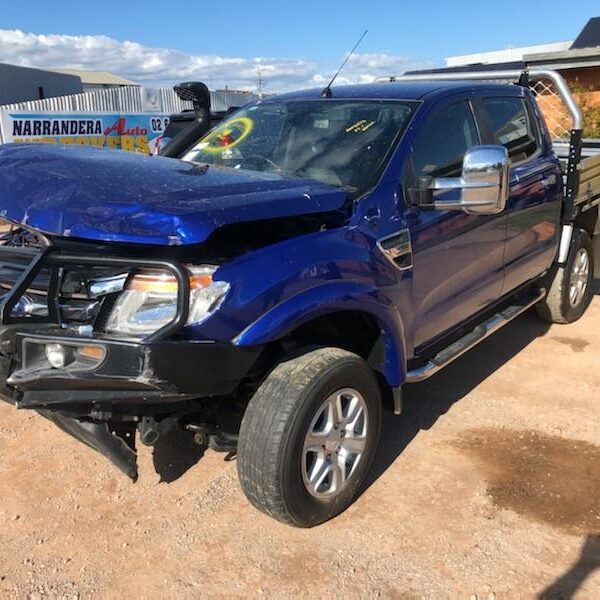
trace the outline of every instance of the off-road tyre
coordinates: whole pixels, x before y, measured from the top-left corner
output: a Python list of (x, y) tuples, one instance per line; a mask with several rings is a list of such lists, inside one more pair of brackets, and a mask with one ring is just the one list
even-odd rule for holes
[[(552, 323), (566, 324), (578, 320), (584, 313), (588, 307), (593, 297), (593, 267), (594, 261), (592, 243), (590, 237), (585, 231), (576, 229), (573, 232), (567, 260), (564, 266), (558, 266), (549, 285), (547, 296), (536, 305), (537, 314), (542, 320)], [(585, 291), (577, 298), (577, 302), (573, 303), (570, 297), (572, 279), (577, 276), (577, 269), (581, 267), (580, 261), (582, 254), (587, 255), (587, 270)]]
[[(311, 350), (289, 358), (278, 364), (267, 377), (249, 402), (242, 421), (238, 443), (237, 470), (242, 489), (249, 500), (255, 507), (279, 521), (298, 527), (311, 527), (329, 520), (346, 509), (361, 493), (377, 447), (381, 425), (381, 394), (379, 384), (372, 370), (363, 359), (353, 353), (337, 348), (327, 347)], [(365, 448), (352, 475), (334, 497), (317, 498), (308, 491), (303, 474), (305, 456), (303, 448), (307, 433), (324, 401), (340, 390), (350, 388), (359, 392), (366, 406), (365, 414), (368, 421)]]

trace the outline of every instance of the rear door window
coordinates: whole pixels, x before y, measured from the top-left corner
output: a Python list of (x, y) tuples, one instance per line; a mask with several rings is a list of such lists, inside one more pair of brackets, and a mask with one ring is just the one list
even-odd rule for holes
[(491, 130), (495, 143), (503, 145), (507, 148), (510, 160), (514, 163), (524, 160), (534, 155), (538, 149), (538, 137), (529, 111), (523, 99), (518, 97), (488, 97), (482, 99), (483, 110)]

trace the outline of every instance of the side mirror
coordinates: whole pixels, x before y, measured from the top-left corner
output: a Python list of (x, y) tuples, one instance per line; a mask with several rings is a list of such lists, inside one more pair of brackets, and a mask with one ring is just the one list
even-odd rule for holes
[[(435, 178), (428, 181), (427, 189), (432, 195), (433, 201), (430, 207), (436, 210), (462, 210), (469, 214), (496, 214), (502, 212), (506, 205), (509, 190), (508, 177), (508, 156), (506, 148), (500, 145), (483, 145), (470, 148), (464, 155), (461, 178)], [(460, 200), (435, 200), (436, 192), (454, 189), (461, 189)]]

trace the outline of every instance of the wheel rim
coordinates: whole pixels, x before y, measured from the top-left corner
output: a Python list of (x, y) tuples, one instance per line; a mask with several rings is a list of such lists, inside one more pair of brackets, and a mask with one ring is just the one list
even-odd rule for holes
[(369, 424), (365, 400), (357, 390), (350, 388), (345, 388), (337, 391), (327, 398), (316, 412), (306, 435), (302, 455), (302, 471), (305, 487), (310, 494), (317, 498), (333, 497), (341, 493), (353, 478), (366, 447)]
[(569, 294), (569, 300), (572, 307), (578, 306), (583, 299), (588, 285), (589, 271), (590, 264), (588, 251), (584, 248), (580, 248), (575, 257), (570, 277)]

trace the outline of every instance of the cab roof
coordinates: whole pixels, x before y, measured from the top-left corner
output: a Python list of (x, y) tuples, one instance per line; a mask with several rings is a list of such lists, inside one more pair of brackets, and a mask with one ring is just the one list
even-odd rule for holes
[[(519, 94), (520, 88), (513, 84), (501, 84), (486, 82), (452, 80), (450, 81), (413, 81), (385, 82), (365, 84), (331, 86), (331, 99), (398, 99), (418, 101), (444, 95), (450, 92), (474, 92), (486, 89), (504, 93)], [(324, 88), (314, 88), (307, 90), (295, 91), (267, 98), (265, 102), (272, 101), (320, 98)]]

